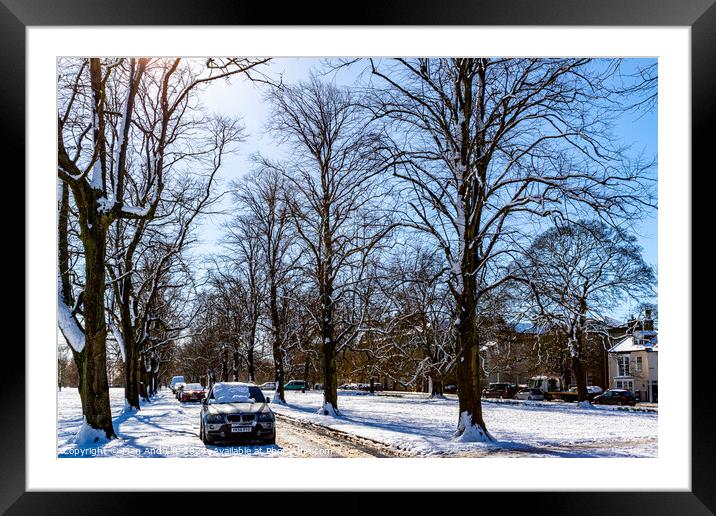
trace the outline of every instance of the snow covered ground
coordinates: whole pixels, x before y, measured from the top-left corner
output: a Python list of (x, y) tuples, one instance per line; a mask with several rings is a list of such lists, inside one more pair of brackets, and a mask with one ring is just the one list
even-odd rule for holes
[[(460, 443), (451, 439), (458, 417), (458, 405), (455, 399), (433, 400), (407, 392), (400, 397), (356, 392), (341, 392), (339, 398), (340, 418), (318, 415), (322, 400), (322, 392), (286, 392), (288, 405), (271, 404), (272, 409), (285, 418), (277, 422), (277, 446), (204, 446), (198, 438), (200, 404), (180, 404), (166, 389), (137, 413), (123, 414), (123, 388), (110, 389), (115, 430), (120, 438), (100, 446), (78, 446), (73, 439), (82, 425), (80, 402), (76, 388), (58, 391), (58, 457), (218, 457), (241, 456), (263, 457), (370, 456), (375, 450), (350, 445), (341, 435), (359, 436), (364, 443), (376, 442), (405, 456), (461, 456), (473, 457), (492, 456), (569, 457), (653, 457), (657, 455), (658, 413), (617, 411), (608, 406), (583, 410), (572, 404), (525, 402), (517, 404), (484, 402), (484, 418), (492, 435), (498, 440), (496, 444)], [(315, 431), (317, 425), (339, 432), (338, 438), (330, 438)]]
[(416, 456), (482, 456), (498, 453), (523, 456), (570, 457), (657, 457), (658, 413), (617, 411), (610, 407), (579, 408), (574, 404), (536, 402), (506, 403), (483, 402), (484, 419), (492, 436), (498, 440), (497, 444), (459, 443), (451, 440), (458, 417), (458, 405), (456, 399), (425, 399), (423, 395), (404, 394), (400, 397), (343, 391), (339, 396), (340, 418), (317, 415), (323, 397), (320, 392), (301, 393), (293, 391), (286, 393), (287, 406), (273, 405), (273, 411), (300, 421), (320, 425), (382, 443)]
[(200, 404), (180, 404), (168, 389), (160, 391), (159, 395), (149, 403), (143, 404), (141, 411), (132, 413), (122, 413), (124, 402), (124, 390), (120, 388), (110, 388), (110, 399), (115, 431), (119, 438), (101, 446), (84, 445), (80, 446), (74, 443), (74, 437), (82, 425), (82, 417), (79, 395), (76, 389), (65, 388), (58, 392), (58, 457), (204, 457), (209, 456), (224, 457), (240, 455), (251, 456), (272, 456), (280, 452), (279, 446), (232, 446), (228, 447), (206, 446), (199, 439), (199, 418)]

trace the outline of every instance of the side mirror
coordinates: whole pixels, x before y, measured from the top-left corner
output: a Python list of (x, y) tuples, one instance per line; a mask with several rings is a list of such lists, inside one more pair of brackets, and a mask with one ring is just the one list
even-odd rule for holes
[(270, 397), (266, 397), (266, 403), (271, 403), (271, 399)]

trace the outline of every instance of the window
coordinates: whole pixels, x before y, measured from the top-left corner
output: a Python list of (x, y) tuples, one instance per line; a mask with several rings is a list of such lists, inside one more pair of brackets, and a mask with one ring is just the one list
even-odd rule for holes
[(641, 356), (637, 356), (636, 359), (636, 364), (635, 368), (637, 373), (641, 373), (642, 371), (642, 358)]
[(618, 376), (624, 377), (625, 376), (630, 376), (630, 357), (627, 355), (620, 355), (617, 357), (618, 371)]

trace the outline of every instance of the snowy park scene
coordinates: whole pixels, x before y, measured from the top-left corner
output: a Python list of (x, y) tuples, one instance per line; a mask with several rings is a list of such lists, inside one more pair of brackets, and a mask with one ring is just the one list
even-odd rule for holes
[(57, 457), (61, 459), (166, 458), (658, 458), (657, 81), (657, 59), (460, 57), (456, 58), (112, 57), (57, 59)]

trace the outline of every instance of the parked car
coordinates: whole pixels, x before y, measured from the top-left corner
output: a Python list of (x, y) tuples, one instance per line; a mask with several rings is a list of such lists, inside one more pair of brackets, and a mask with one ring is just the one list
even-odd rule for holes
[(299, 380), (291, 380), (284, 385), (284, 390), (302, 390), (307, 389), (309, 388), (305, 381)]
[(237, 382), (221, 382), (213, 385), (207, 396), (202, 402), (202, 408), (200, 412), (200, 437), (203, 443), (208, 444), (219, 442), (243, 440), (248, 441), (260, 441), (266, 444), (274, 444), (276, 436), (275, 429), (275, 416), (269, 407), (270, 398), (265, 397), (258, 386)]
[(524, 388), (517, 392), (515, 399), (523, 400), (544, 401), (544, 393), (540, 389), (534, 388)]
[(182, 402), (200, 401), (204, 399), (206, 395), (206, 391), (203, 386), (199, 383), (187, 383), (179, 392), (179, 401)]
[(457, 385), (453, 384), (448, 384), (443, 387), (443, 392), (446, 393), (452, 394), (457, 393)]
[[(596, 396), (603, 393), (603, 389), (598, 386), (587, 386), (587, 395), (589, 400), (593, 400)], [(571, 386), (568, 392), (577, 392), (577, 386)]]
[(629, 405), (634, 406), (636, 402), (635, 394), (630, 391), (623, 389), (609, 389), (602, 394), (595, 397), (593, 403), (597, 404), (616, 405)]
[(276, 382), (266, 382), (262, 384), (258, 387), (262, 390), (276, 390), (277, 386)]
[[(359, 383), (361, 384), (356, 384), (358, 385), (358, 389), (364, 391), (370, 391), (371, 387), (371, 383)], [(382, 384), (378, 382), (374, 382), (373, 385), (373, 390), (376, 391), (381, 391), (384, 389), (383, 388)]]
[(517, 393), (518, 389), (516, 384), (510, 383), (491, 383), (483, 389), (482, 396), (486, 398), (507, 398), (512, 399)]
[(184, 384), (185, 380), (184, 376), (173, 376), (170, 383), (170, 387), (171, 389), (173, 394), (176, 394), (178, 384)]
[(321, 383), (317, 383), (314, 385), (314, 389), (317, 390), (323, 390), (324, 388), (323, 384)]

